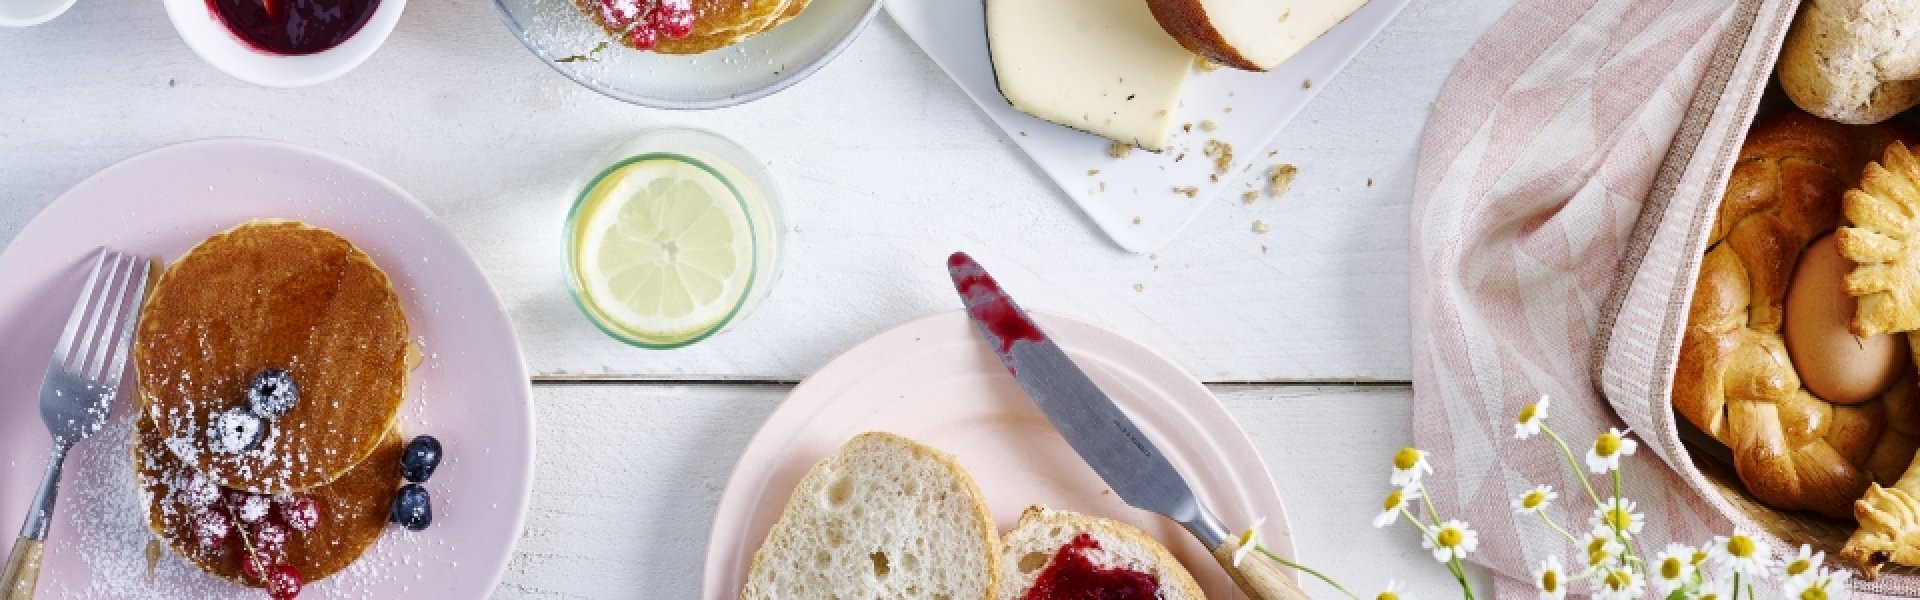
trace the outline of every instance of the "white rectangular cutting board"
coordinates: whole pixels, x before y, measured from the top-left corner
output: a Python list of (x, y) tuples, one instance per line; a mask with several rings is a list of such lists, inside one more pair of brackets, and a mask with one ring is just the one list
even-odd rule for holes
[[(1011, 108), (996, 88), (985, 32), (984, 2), (980, 0), (886, 0), (886, 8), (895, 21), (1116, 243), (1130, 252), (1147, 253), (1162, 247), (1216, 196), (1239, 201), (1247, 189), (1265, 190), (1268, 170), (1279, 163), (1266, 150), (1289, 120), (1407, 4), (1409, 0), (1373, 0), (1283, 65), (1264, 74), (1226, 68), (1190, 74), (1175, 124), (1191, 124), (1190, 132), (1177, 127), (1168, 150), (1159, 154), (1136, 150), (1120, 160), (1109, 157), (1107, 139), (1040, 120)], [(1213, 181), (1215, 162), (1202, 154), (1209, 139), (1228, 144), (1235, 155), (1228, 171)], [(1174, 188), (1197, 187), (1192, 199)], [(1203, 131), (1203, 121), (1213, 121), (1215, 131)]]

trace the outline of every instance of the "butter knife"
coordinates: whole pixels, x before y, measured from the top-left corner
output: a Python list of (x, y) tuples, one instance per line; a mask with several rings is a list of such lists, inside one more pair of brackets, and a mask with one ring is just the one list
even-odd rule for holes
[(1129, 505), (1163, 515), (1180, 524), (1201, 541), (1242, 590), (1257, 600), (1305, 599), (1309, 597), (1273, 562), (1257, 557), (1235, 566), (1233, 557), (1241, 544), (1199, 500), (1188, 484), (1155, 445), (1029, 317), (979, 264), (964, 253), (954, 253), (948, 259), (948, 271), (974, 325), (1016, 381), (1081, 458)]

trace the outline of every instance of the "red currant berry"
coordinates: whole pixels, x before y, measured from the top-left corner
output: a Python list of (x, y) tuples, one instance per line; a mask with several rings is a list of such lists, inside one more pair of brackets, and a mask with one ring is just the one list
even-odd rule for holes
[(175, 491), (178, 498), (187, 505), (196, 509), (204, 509), (213, 507), (221, 498), (222, 494), (220, 488), (209, 478), (196, 472), (180, 483), (179, 487)]
[(265, 586), (272, 600), (289, 600), (297, 597), (301, 590), (304, 582), (299, 574), (293, 567), (285, 565), (280, 565), (270, 568), (266, 575)]
[(263, 520), (248, 526), (247, 534), (254, 553), (266, 558), (273, 562), (277, 562), (284, 557), (289, 539), (289, 534), (286, 528), (278, 524)]
[(616, 29), (623, 29), (634, 23), (640, 14), (640, 0), (598, 0), (597, 5), (598, 12), (601, 19), (607, 26)]
[(195, 513), (190, 517), (195, 539), (201, 548), (212, 550), (221, 548), (229, 541), (232, 531), (232, 524), (230, 519), (224, 514), (210, 510), (203, 510)]
[(242, 573), (246, 580), (259, 583), (264, 583), (264, 575), (273, 564), (266, 557), (256, 554), (242, 558), (241, 563)]
[(657, 31), (644, 25), (640, 25), (633, 28), (629, 33), (629, 41), (630, 45), (639, 50), (649, 50), (653, 48), (657, 45), (659, 36)]
[(271, 500), (264, 496), (253, 495), (247, 497), (235, 508), (240, 520), (249, 523), (256, 522), (267, 516), (271, 508)]
[(306, 496), (295, 496), (280, 506), (280, 520), (294, 530), (302, 532), (312, 531), (319, 523), (321, 518), (319, 504), (313, 498)]

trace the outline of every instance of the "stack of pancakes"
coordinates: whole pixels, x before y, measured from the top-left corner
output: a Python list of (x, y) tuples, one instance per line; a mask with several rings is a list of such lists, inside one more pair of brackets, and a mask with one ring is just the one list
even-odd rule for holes
[[(808, 4), (810, 0), (689, 0), (695, 18), (692, 33), (685, 38), (675, 39), (661, 36), (652, 51), (665, 54), (697, 54), (729, 46), (770, 30), (796, 17)], [(605, 0), (574, 0), (583, 11), (594, 16), (608, 32), (624, 44), (631, 45), (629, 38), (620, 29), (600, 20), (591, 4)], [(657, 3), (652, 0), (640, 0), (649, 8)]]
[[(258, 220), (206, 239), (169, 267), (155, 285), (138, 325), (135, 349), (137, 415), (133, 447), (136, 477), (148, 501), (149, 523), (156, 534), (202, 570), (241, 583), (240, 552), (228, 547), (203, 548), (196, 542), (191, 516), (196, 509), (177, 490), (198, 473), (226, 490), (264, 496), (295, 494), (312, 497), (320, 507), (320, 523), (310, 531), (291, 531), (284, 562), (311, 583), (350, 565), (383, 532), (390, 503), (400, 481), (399, 458), (404, 443), (395, 425), (404, 394), (408, 354), (407, 328), (400, 302), (387, 277), (364, 252), (332, 232), (291, 221)], [(263, 422), (261, 442), (245, 452), (225, 453), (211, 450), (209, 426), (221, 412), (248, 406), (247, 390), (255, 374), (270, 367), (287, 370), (300, 390), (297, 403), (278, 419)]]

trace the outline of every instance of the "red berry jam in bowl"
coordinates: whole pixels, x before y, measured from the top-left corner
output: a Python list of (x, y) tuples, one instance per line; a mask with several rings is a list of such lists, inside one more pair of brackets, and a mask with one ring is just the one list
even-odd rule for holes
[(358, 32), (376, 10), (380, 0), (207, 0), (210, 7), (224, 22), (232, 32), (252, 47), (275, 54), (300, 55), (322, 52), (338, 45)]

